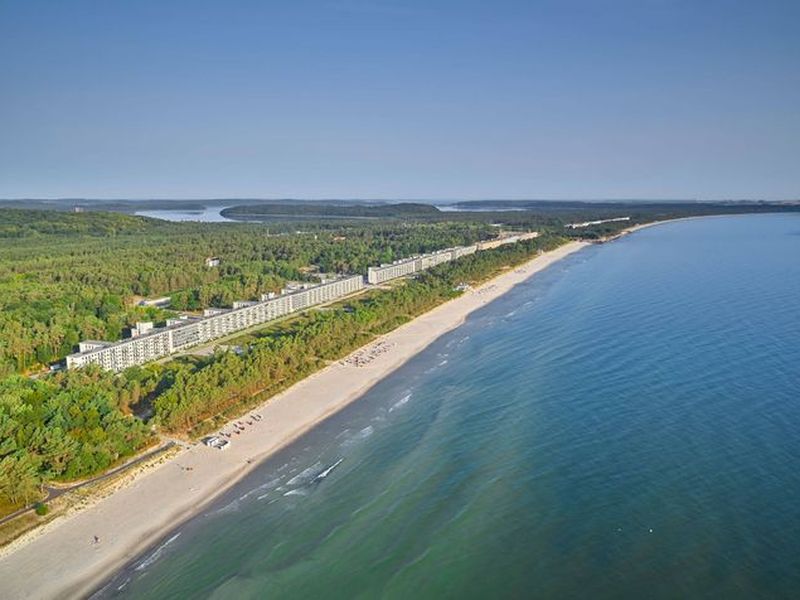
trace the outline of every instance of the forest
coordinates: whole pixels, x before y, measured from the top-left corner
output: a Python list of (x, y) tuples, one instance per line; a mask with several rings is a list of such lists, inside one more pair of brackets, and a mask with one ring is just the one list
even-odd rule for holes
[[(400, 222), (349, 225), (296, 233), (260, 224), (173, 223), (114, 213), (73, 213), (0, 209), (0, 375), (39, 370), (71, 353), (80, 339), (118, 340), (136, 320), (160, 321), (173, 314), (169, 311), (137, 306), (140, 299), (170, 295), (172, 310), (197, 311), (211, 306), (228, 307), (233, 301), (258, 298), (261, 293), (279, 290), (289, 280), (311, 280), (315, 273), (363, 273), (369, 265), (453, 245), (469, 243), (495, 235), (488, 225), (480, 223), (433, 223), (408, 226)], [(220, 267), (207, 268), (204, 260), (212, 255), (221, 258)]]
[(151, 427), (126, 411), (128, 403), (138, 401), (139, 395), (150, 391), (132, 372), (122, 379), (96, 369), (87, 369), (36, 379), (16, 375), (0, 380), (0, 509), (26, 504), (41, 497), (41, 486), (47, 481), (69, 481), (95, 474), (146, 447), (154, 438)]

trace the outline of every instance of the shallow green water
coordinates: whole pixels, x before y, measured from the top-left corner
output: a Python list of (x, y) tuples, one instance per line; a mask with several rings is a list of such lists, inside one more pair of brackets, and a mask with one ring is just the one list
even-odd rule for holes
[(768, 215), (706, 219), (665, 224), (572, 256), (479, 312), (353, 405), (261, 467), (207, 512), (170, 534), (108, 583), (98, 597), (162, 598), (518, 598), (716, 598), (793, 597), (800, 585), (800, 217)]

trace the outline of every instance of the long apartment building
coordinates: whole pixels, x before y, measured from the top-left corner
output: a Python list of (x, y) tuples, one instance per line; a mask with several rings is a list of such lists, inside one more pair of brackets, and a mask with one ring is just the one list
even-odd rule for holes
[(469, 246), (451, 248), (405, 259), (386, 265), (369, 268), (366, 278), (360, 275), (342, 278), (303, 288), (289, 291), (280, 295), (265, 294), (260, 302), (237, 302), (232, 309), (207, 309), (202, 317), (186, 317), (168, 320), (165, 328), (152, 328), (151, 324), (137, 324), (132, 337), (116, 343), (93, 341), (82, 342), (77, 353), (67, 356), (66, 368), (78, 368), (91, 364), (97, 364), (106, 369), (117, 371), (162, 358), (171, 354), (298, 311), (344, 297), (363, 289), (366, 283), (375, 284), (410, 275), (482, 250), (535, 237), (536, 233), (510, 236)]
[(477, 245), (472, 245), (447, 249), (396, 261), (392, 263), (368, 268), (367, 281), (371, 284), (379, 284), (397, 278), (410, 275), (475, 252), (479, 249)]
[(335, 280), (239, 308), (225, 311), (205, 318), (171, 319), (165, 328), (153, 329), (131, 338), (116, 343), (82, 345), (84, 351), (69, 355), (66, 360), (67, 368), (77, 368), (96, 363), (106, 369), (117, 371), (158, 359), (198, 344), (204, 343), (312, 306), (329, 302), (356, 292), (364, 288), (364, 278), (360, 275)]

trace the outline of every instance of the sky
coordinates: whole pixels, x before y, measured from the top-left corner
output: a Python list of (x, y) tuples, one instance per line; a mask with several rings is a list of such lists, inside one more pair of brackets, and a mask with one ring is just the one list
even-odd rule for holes
[(441, 0), (84, 1), (0, 0), (0, 198), (374, 198), (397, 199), (800, 198), (800, 3), (796, 0)]

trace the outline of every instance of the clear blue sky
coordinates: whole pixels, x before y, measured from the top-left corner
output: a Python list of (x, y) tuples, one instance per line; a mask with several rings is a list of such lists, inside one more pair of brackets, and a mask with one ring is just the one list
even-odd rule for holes
[(208, 198), (215, 197), (480, 198), (800, 198), (800, 2), (796, 0), (526, 0), (412, 0), (156, 1), (0, 0), (0, 197)]

